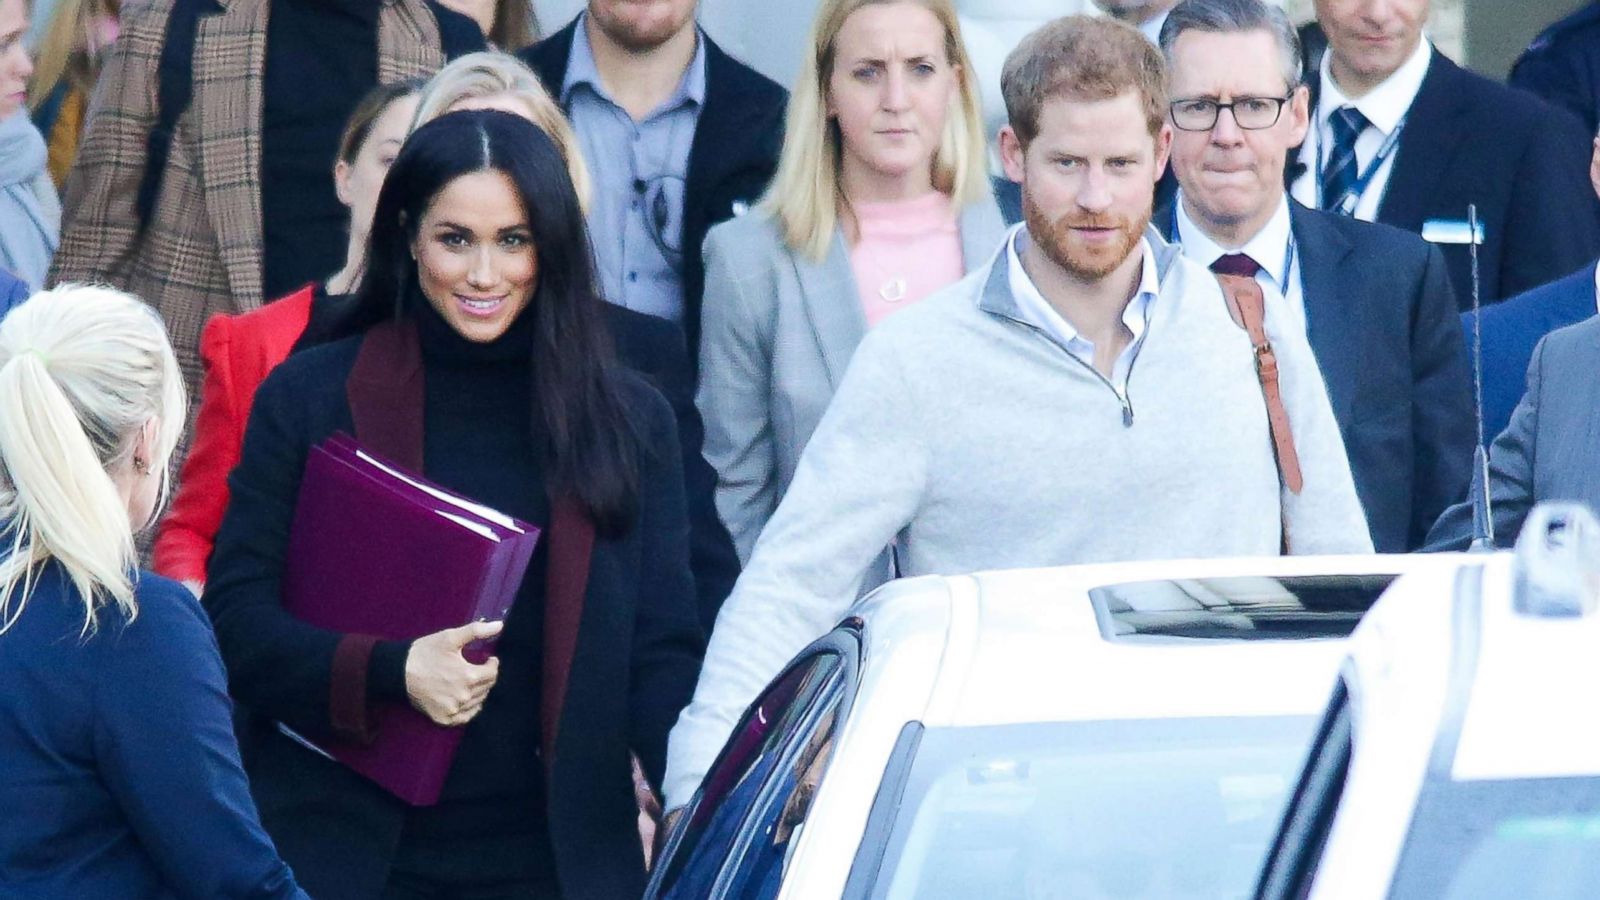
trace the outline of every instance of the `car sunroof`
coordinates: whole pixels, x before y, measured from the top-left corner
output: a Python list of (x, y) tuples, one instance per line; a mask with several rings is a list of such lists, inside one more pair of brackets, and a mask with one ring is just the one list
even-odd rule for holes
[(1153, 641), (1176, 638), (1221, 640), (1342, 638), (1348, 636), (1363, 615), (1397, 576), (1388, 574), (1285, 576), (1240, 576), (1216, 578), (1139, 581), (1100, 587), (1089, 592), (1103, 636), (1109, 640), (1125, 642)]

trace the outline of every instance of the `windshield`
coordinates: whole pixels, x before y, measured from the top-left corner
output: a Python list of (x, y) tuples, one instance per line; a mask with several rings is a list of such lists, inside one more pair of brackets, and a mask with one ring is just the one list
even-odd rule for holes
[(1020, 898), (1037, 900), (1151, 897), (1214, 900), (1248, 896), (1316, 725), (1314, 716), (1113, 721), (928, 729), (915, 747), (910, 770), (886, 845), (861, 851), (882, 854), (870, 896), (895, 900), (955, 898)]
[(1432, 782), (1425, 788), (1404, 847), (1391, 896), (1395, 900), (1483, 900), (1536, 896), (1545, 900), (1590, 900), (1600, 896), (1600, 778), (1572, 777), (1506, 781)]

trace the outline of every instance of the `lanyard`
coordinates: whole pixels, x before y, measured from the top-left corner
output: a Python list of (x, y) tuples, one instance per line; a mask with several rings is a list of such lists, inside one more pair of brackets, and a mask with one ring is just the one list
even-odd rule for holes
[[(1406, 124), (1406, 118), (1401, 119), (1387, 137), (1370, 163), (1339, 199), (1337, 206), (1330, 208), (1324, 201), (1320, 207), (1340, 214), (1353, 217), (1355, 208), (1385, 163), (1397, 148), (1398, 141)], [(1316, 182), (1319, 201), (1323, 201), (1321, 194), (1326, 163), (1326, 141), (1319, 126), (1318, 133)]]

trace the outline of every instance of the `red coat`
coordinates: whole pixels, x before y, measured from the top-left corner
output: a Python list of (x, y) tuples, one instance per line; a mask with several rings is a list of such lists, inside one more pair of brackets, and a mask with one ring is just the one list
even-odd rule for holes
[(308, 285), (293, 294), (242, 315), (212, 317), (203, 329), (199, 348), (205, 372), (190, 452), (182, 467), (177, 495), (162, 523), (154, 545), (152, 568), (159, 574), (181, 581), (204, 583), (206, 568), (229, 498), (227, 479), (240, 457), (243, 438), (256, 391), (269, 373), (287, 358), (309, 323), (314, 286)]

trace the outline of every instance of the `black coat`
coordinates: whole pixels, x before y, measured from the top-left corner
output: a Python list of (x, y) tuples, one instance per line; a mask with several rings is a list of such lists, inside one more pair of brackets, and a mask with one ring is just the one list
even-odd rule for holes
[(1600, 125), (1600, 2), (1591, 2), (1553, 24), (1537, 37), (1513, 66), (1507, 82), (1513, 87), (1528, 91), (1570, 111), (1584, 123), (1592, 135)]
[[(1479, 250), (1482, 298), (1485, 303), (1504, 299), (1564, 276), (1600, 255), (1600, 205), (1588, 180), (1590, 141), (1581, 124), (1568, 113), (1526, 93), (1513, 90), (1467, 71), (1436, 51), (1406, 120), (1376, 221), (1419, 234), (1428, 220), (1466, 221), (1468, 203), (1476, 203), (1485, 239)], [(1468, 246), (1442, 245), (1460, 310), (1470, 308), (1472, 284)], [(1289, 179), (1297, 178), (1304, 167), (1291, 165)]]
[[(1375, 547), (1380, 552), (1403, 552), (1419, 548), (1440, 512), (1466, 495), (1475, 433), (1467, 358), (1450, 285), (1440, 252), (1417, 237), (1396, 229), (1313, 210), (1291, 201), (1291, 228), (1296, 242), (1309, 342), (1323, 375)], [(1172, 209), (1155, 217), (1160, 228), (1171, 239), (1176, 228)]]
[(608, 319), (621, 363), (644, 375), (668, 401), (675, 416), (690, 523), (690, 564), (694, 576), (701, 624), (708, 635), (723, 601), (729, 596), (741, 569), (732, 540), (715, 507), (716, 472), (703, 456), (704, 424), (695, 402), (695, 370), (688, 356), (682, 331), (667, 320), (607, 303)]
[[(384, 384), (352, 376), (370, 333), (294, 355), (267, 378), (256, 396), (240, 462), (229, 480), (233, 498), (217, 539), (205, 598), (229, 672), (231, 693), (255, 716), (242, 748), (263, 822), (308, 892), (322, 900), (367, 900), (379, 895), (395, 853), (408, 807), (350, 771), (293, 743), (265, 723), (275, 719), (316, 735), (342, 731), (329, 698), (348, 694), (352, 670), (340, 662), (353, 639), (304, 626), (282, 610), (279, 593), (290, 524), (308, 449), (341, 429), (378, 448), (415, 443), (384, 454), (416, 466), (424, 442), (420, 361), (395, 362)], [(528, 765), (547, 765), (549, 829), (564, 897), (633, 899), (644, 889), (628, 751), (637, 753), (648, 776), (658, 781), (664, 767), (667, 733), (691, 695), (703, 650), (688, 564), (688, 527), (674, 423), (667, 405), (657, 392), (629, 374), (623, 386), (643, 432), (640, 510), (635, 526), (621, 538), (603, 539), (564, 524), (559, 502), (545, 538), (549, 550), (545, 653), (566, 663), (545, 680), (545, 742), (554, 752), (528, 747)], [(377, 651), (355, 672), (371, 698), (400, 699)], [(380, 416), (351, 409), (354, 396), (376, 397), (383, 419), (404, 438), (365, 425)], [(549, 611), (568, 609), (565, 628)]]
[[(781, 146), (787, 93), (777, 84), (731, 57), (702, 32), (706, 53), (706, 94), (689, 155), (685, 192), (682, 244), (684, 251), (684, 326), (693, 365), (698, 369), (698, 346), (704, 267), (701, 250), (708, 229), (735, 215), (735, 206), (752, 206), (765, 190), (775, 172)], [(578, 19), (566, 27), (518, 54), (538, 75), (552, 96), (560, 98)]]

